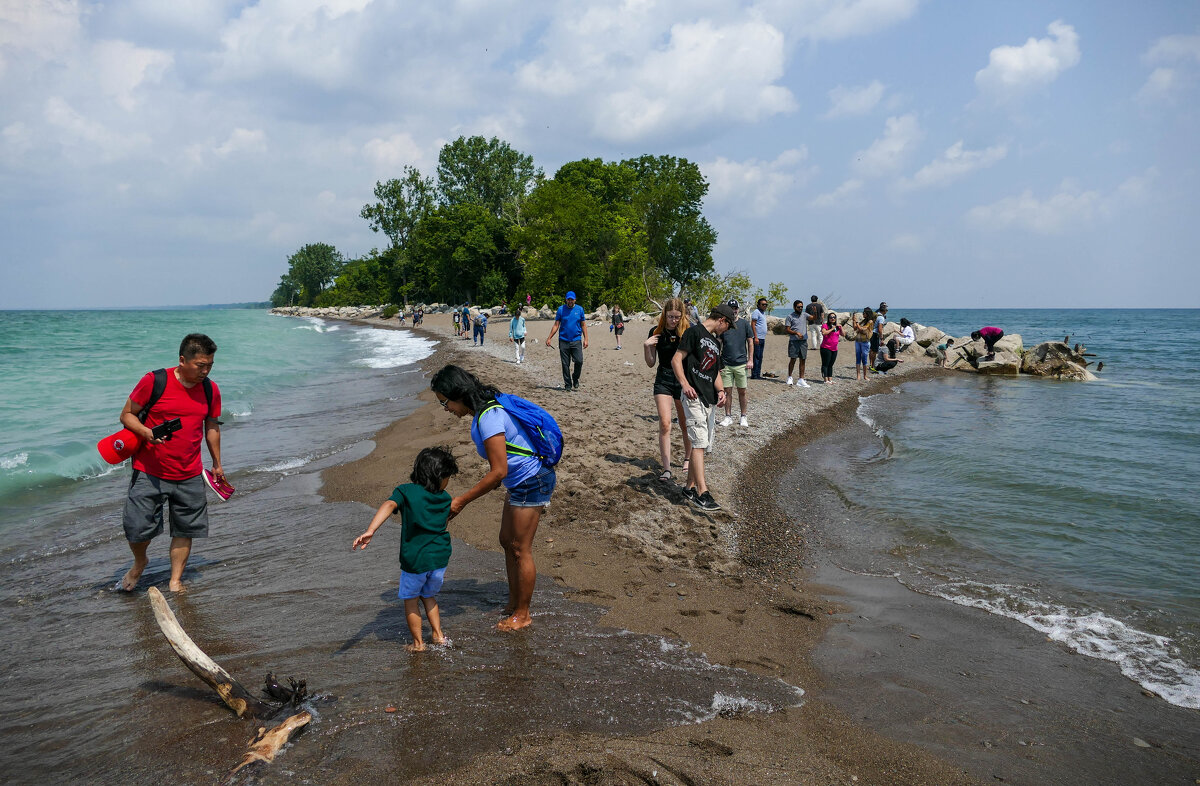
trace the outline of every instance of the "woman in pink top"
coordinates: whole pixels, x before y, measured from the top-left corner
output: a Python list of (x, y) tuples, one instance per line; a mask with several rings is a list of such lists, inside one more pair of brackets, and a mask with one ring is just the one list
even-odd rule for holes
[(825, 384), (833, 384), (833, 369), (837, 354), (841, 333), (837, 323), (837, 314), (831, 311), (827, 315), (825, 324), (820, 327), (822, 338), (820, 350), (822, 364), (821, 373)]
[(994, 346), (1004, 335), (1004, 330), (993, 326), (986, 326), (970, 334), (973, 340), (983, 339), (987, 352), (985, 359), (989, 361), (993, 360), (995, 355)]

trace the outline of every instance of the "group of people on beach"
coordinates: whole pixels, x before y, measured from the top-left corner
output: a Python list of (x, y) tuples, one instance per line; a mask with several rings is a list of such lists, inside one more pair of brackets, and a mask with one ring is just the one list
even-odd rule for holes
[[(393, 514), (401, 517), (399, 598), (403, 600), (414, 651), (424, 649), (420, 611), (423, 606), (434, 644), (445, 644), (437, 602), (451, 550), (448, 522), (472, 502), (501, 486), (506, 489), (499, 530), (510, 591), (498, 629), (511, 632), (531, 625), (530, 604), (537, 575), (531, 548), (541, 517), (556, 487), (556, 461), (537, 451), (527, 422), (499, 402), (518, 402), (552, 417), (530, 402), (503, 394), (452, 363), (434, 374), (430, 386), (441, 407), (456, 418), (470, 417), (469, 433), (478, 454), (488, 462), (488, 471), (464, 493), (452, 497), (445, 489), (459, 470), (452, 453), (445, 447), (426, 448), (417, 455), (407, 484), (400, 484), (379, 507), (366, 530), (352, 541), (352, 550), (366, 549), (379, 529)], [(221, 464), (220, 390), (209, 377), (218, 347), (208, 336), (194, 332), (182, 339), (177, 367), (147, 373), (136, 384), (120, 414), (120, 423), (139, 441), (122, 519), (134, 563), (116, 585), (118, 590), (133, 591), (146, 567), (148, 543), (164, 530), (163, 506), (170, 504), (170, 590), (179, 592), (194, 538), (208, 536), (206, 486), (232, 493)], [(747, 321), (736, 298), (717, 305), (703, 318), (687, 299), (668, 297), (642, 345), (645, 363), (656, 370), (651, 388), (659, 420), (660, 482), (674, 483), (671, 459), (671, 416), (683, 424), (683, 498), (702, 512), (720, 510), (705, 481), (705, 457), (713, 442), (718, 408), (724, 407), (723, 427), (732, 424), (730, 387), (738, 389), (741, 427), (747, 426), (747, 379), (761, 379), (769, 302), (759, 298)], [(887, 303), (852, 314), (845, 324), (814, 295), (807, 305), (798, 299), (783, 323), (788, 339), (788, 385), (806, 389), (805, 362), (809, 345), (820, 346), (822, 381), (831, 385), (840, 339), (855, 341), (856, 379), (866, 379), (869, 371), (886, 372), (904, 360), (895, 353), (916, 341), (912, 324), (901, 318), (899, 334), (881, 346), (880, 339), (888, 310)], [(567, 292), (546, 340), (548, 348), (557, 333), (564, 390), (578, 391), (588, 338), (586, 317), (573, 292)], [(487, 322), (485, 313), (472, 320), (468, 305), (454, 311), (454, 332), (462, 337), (471, 326), (480, 345)], [(519, 305), (511, 315), (508, 338), (514, 344), (517, 364), (524, 362), (527, 328)], [(1004, 330), (990, 326), (972, 332), (972, 339), (984, 341), (989, 361)], [(625, 315), (616, 307), (611, 324), (619, 345), (625, 325)], [(953, 338), (937, 345), (938, 364), (945, 366)], [(201, 442), (207, 446), (213, 466), (206, 474), (201, 459)], [(161, 437), (155, 428), (176, 420), (175, 432)]]

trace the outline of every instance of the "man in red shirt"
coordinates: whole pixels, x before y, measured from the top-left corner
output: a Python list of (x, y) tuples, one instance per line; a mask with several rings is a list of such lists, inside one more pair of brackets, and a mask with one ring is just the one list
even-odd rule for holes
[[(118, 584), (118, 590), (133, 591), (146, 565), (149, 541), (163, 531), (163, 503), (170, 501), (170, 591), (183, 592), (182, 575), (191, 551), (192, 538), (208, 536), (207, 500), (200, 449), (201, 442), (206, 442), (213, 463), (212, 474), (221, 481), (225, 480), (220, 457), (220, 394), (215, 383), (205, 383), (213, 365), (217, 345), (206, 335), (195, 333), (187, 335), (180, 344), (178, 367), (166, 371), (166, 386), (143, 420), (138, 417), (151, 398), (154, 385), (154, 371), (147, 374), (137, 383), (120, 415), (121, 424), (141, 438), (141, 446), (133, 457), (133, 474), (123, 512), (123, 526), (135, 562)], [(165, 439), (154, 439), (153, 427), (178, 417), (182, 428)]]

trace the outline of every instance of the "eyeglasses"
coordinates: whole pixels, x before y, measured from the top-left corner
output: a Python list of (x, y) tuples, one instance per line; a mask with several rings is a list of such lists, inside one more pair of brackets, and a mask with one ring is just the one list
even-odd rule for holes
[(682, 318), (682, 314), (678, 312), (669, 312), (665, 314), (665, 319), (670, 320), (678, 321)]
[(439, 399), (440, 404), (444, 410), (448, 410), (449, 399), (443, 399)]

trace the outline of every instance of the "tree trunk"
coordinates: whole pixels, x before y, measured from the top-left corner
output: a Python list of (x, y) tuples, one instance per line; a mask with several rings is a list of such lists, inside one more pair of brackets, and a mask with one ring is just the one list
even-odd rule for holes
[(235, 713), (239, 718), (249, 715), (258, 718), (267, 718), (275, 713), (277, 709), (252, 696), (241, 684), (201, 650), (186, 633), (176, 619), (161, 592), (155, 587), (151, 587), (148, 592), (156, 620), (160, 628), (177, 655), (193, 673), (213, 688), (220, 697)]

